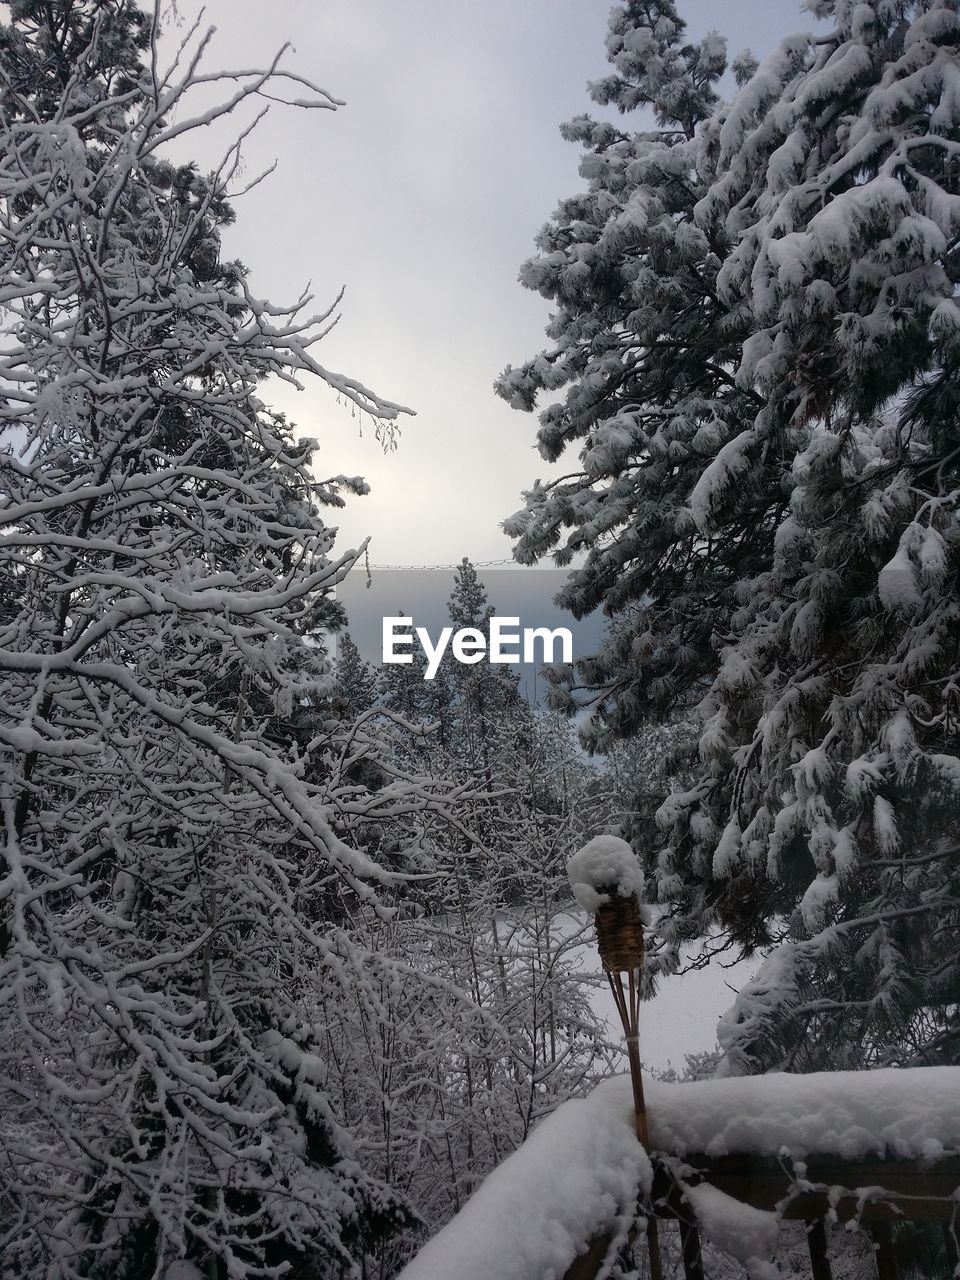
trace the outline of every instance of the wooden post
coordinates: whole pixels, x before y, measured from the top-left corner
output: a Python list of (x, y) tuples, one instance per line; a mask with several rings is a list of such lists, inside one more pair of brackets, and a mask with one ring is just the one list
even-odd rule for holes
[(832, 1280), (832, 1273), (827, 1250), (827, 1234), (824, 1218), (818, 1218), (807, 1223), (808, 1243), (813, 1280)]
[(695, 1222), (680, 1218), (679, 1226), (684, 1274), (684, 1280), (704, 1280), (704, 1274), (699, 1230)]
[(893, 1245), (892, 1229), (889, 1220), (882, 1220), (874, 1222), (871, 1229), (875, 1247), (875, 1252), (878, 1280), (898, 1280), (896, 1260)]
[(948, 1261), (951, 1268), (951, 1275), (960, 1276), (960, 1250), (958, 1246), (957, 1236), (953, 1222), (940, 1223), (947, 1254)]
[(660, 1253), (658, 1228), (656, 1218), (652, 1214), (648, 1219), (646, 1236), (650, 1263), (651, 1280), (663, 1280), (662, 1263)]
[(692, 1206), (685, 1196), (683, 1189), (677, 1180), (659, 1161), (654, 1166), (655, 1174), (652, 1195), (660, 1216), (675, 1219), (678, 1223), (681, 1245), (684, 1280), (704, 1280), (704, 1274), (699, 1227)]

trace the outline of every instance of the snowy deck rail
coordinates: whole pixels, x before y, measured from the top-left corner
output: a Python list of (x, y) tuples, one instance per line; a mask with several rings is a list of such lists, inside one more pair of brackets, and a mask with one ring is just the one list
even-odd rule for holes
[[(636, 1142), (629, 1077), (603, 1082), (588, 1098), (566, 1103), (536, 1128), (526, 1143), (487, 1178), (457, 1217), (428, 1242), (401, 1274), (400, 1280), (581, 1280), (597, 1276), (634, 1229), (638, 1204), (652, 1204), (658, 1216), (677, 1218), (741, 1261), (756, 1280), (772, 1276), (780, 1221), (786, 1217), (817, 1221), (833, 1209), (841, 1220), (856, 1217), (875, 1231), (880, 1280), (895, 1274), (888, 1225), (898, 1213), (910, 1219), (955, 1223), (960, 1216), (960, 1067), (732, 1078), (677, 1084), (647, 1084), (651, 1155)], [(810, 1235), (815, 1280), (831, 1275), (822, 1231)], [(685, 1261), (687, 1276), (703, 1276), (698, 1242)]]

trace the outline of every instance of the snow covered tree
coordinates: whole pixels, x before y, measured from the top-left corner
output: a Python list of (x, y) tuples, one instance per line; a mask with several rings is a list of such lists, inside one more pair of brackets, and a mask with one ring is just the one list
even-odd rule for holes
[[(613, 1056), (578, 968), (583, 929), (570, 914), (565, 859), (595, 822), (605, 794), (587, 795), (598, 774), (578, 752), (570, 724), (553, 713), (536, 714), (519, 692), (516, 676), (498, 664), (442, 662), (435, 681), (426, 681), (422, 653), (412, 663), (387, 666), (379, 676), (377, 699), (356, 731), (357, 756), (365, 739), (397, 767), (455, 781), (457, 830), (429, 830), (421, 812), (413, 816), (422, 829), (417, 861), (402, 866), (423, 876), (384, 899), (399, 908), (396, 918), (383, 922), (366, 913), (351, 920), (352, 934), (365, 951), (367, 980), (357, 985), (355, 1000), (344, 1002), (333, 971), (320, 995), (326, 1039), (324, 1086), (356, 1139), (362, 1162), (405, 1195), (433, 1231), (459, 1209), (485, 1175), (524, 1140), (533, 1123), (608, 1069)], [(449, 601), (449, 623), (487, 634), (492, 608), (476, 569), (465, 559), (457, 568)], [(386, 1275), (416, 1242), (410, 1238), (384, 1241), (377, 1260)], [(390, 844), (363, 845), (381, 865), (399, 868)], [(381, 955), (401, 958), (407, 966), (384, 965)], [(418, 737), (407, 729), (422, 722), (426, 730)]]
[[(579, 970), (582, 931), (551, 902), (499, 915), (499, 939), (495, 941), (478, 887), (448, 876), (441, 903), (434, 898), (419, 916), (406, 910), (389, 923), (367, 917), (365, 982), (356, 985), (354, 1001), (344, 1001), (329, 970), (323, 1006), (325, 1090), (356, 1138), (358, 1158), (409, 1199), (431, 1234), (457, 1212), (487, 1174), (522, 1143), (537, 1120), (604, 1074), (612, 1057)], [(377, 1255), (385, 1275), (418, 1243), (410, 1236), (403, 1240), (385, 1240)]]
[[(207, 41), (192, 29), (168, 71), (157, 49), (160, 6), (146, 14), (126, 0), (19, 0), (0, 32), (0, 262), (5, 331), (0, 361), (0, 715), (3, 872), (0, 882), (0, 1098), (3, 1152), (0, 1230), (6, 1267), (25, 1277), (161, 1276), (179, 1258), (212, 1276), (354, 1274), (368, 1240), (409, 1220), (405, 1203), (354, 1160), (352, 1142), (323, 1092), (322, 1029), (307, 1017), (305, 994), (329, 967), (347, 999), (364, 955), (343, 925), (344, 903), (372, 903), (374, 885), (396, 880), (343, 833), (443, 805), (438, 789), (408, 776), (360, 785), (328, 715), (334, 679), (315, 630), (331, 610), (325, 596), (358, 554), (337, 556), (321, 513), (347, 481), (317, 482), (310, 465), (316, 448), (257, 398), (263, 378), (314, 375), (376, 419), (389, 422), (401, 409), (319, 364), (312, 352), (331, 315), (269, 304), (252, 293), (243, 266), (222, 259), (219, 241), (240, 167), (240, 140), (212, 175), (163, 159), (163, 147), (262, 95), (330, 109), (335, 100), (275, 62), (263, 72), (223, 75), (201, 69)], [(229, 86), (227, 102), (192, 114), (192, 89)]]
[[(700, 211), (703, 220), (742, 221), (747, 204), (757, 211), (722, 272), (721, 286), (731, 303), (750, 308), (752, 333), (738, 373), (802, 433), (786, 487), (788, 498), (769, 574), (742, 584), (753, 601), (724, 655), (721, 675), (704, 706), (716, 745), (710, 780), (670, 817), (675, 843), (712, 821), (723, 832), (713, 854), (714, 874), (732, 881), (758, 860), (769, 878), (801, 889), (794, 945), (777, 958), (782, 994), (746, 1000), (725, 1029), (733, 1065), (834, 1061), (846, 1036), (870, 1062), (958, 1061), (960, 1044), (955, 992), (960, 988), (960, 849), (948, 823), (960, 793), (956, 690), (960, 628), (960, 458), (957, 410), (956, 308), (960, 122), (951, 87), (960, 65), (960, 18), (955, 4), (927, 4), (818, 7), (836, 26), (811, 49), (809, 65), (771, 109), (734, 104), (718, 135), (718, 167), (728, 170)], [(712, 492), (705, 492), (705, 527), (710, 527)], [(752, 428), (755, 443), (765, 442), (760, 418)]]
[(675, 719), (668, 722), (648, 725), (632, 737), (611, 742), (605, 754), (602, 776), (607, 788), (608, 821), (616, 822), (620, 834), (637, 847), (652, 848), (657, 842), (656, 813), (670, 794), (687, 788), (697, 777), (697, 726), (690, 720)]
[(695, 691), (715, 663), (710, 637), (731, 612), (732, 594), (743, 564), (762, 561), (772, 538), (770, 462), (761, 463), (754, 482), (729, 493), (730, 525), (723, 538), (705, 541), (690, 513), (690, 501), (704, 467), (757, 410), (757, 395), (738, 386), (730, 369), (745, 331), (717, 296), (716, 277), (730, 244), (723, 228), (706, 235), (693, 216), (708, 179), (695, 130), (716, 99), (713, 86), (725, 67), (724, 42), (714, 35), (695, 46), (683, 43), (684, 26), (671, 3), (632, 3), (612, 10), (608, 48), (617, 74), (592, 86), (593, 97), (625, 112), (640, 104), (653, 104), (660, 127), (631, 133), (583, 115), (564, 127), (564, 135), (589, 147), (580, 164), (588, 189), (562, 203), (537, 238), (539, 253), (521, 268), (521, 282), (549, 299), (557, 308), (548, 328), (552, 348), (518, 368), (505, 369), (497, 390), (518, 408), (533, 409), (537, 395), (568, 387), (565, 397), (542, 410), (537, 443), (548, 462), (580, 444), (580, 466), (555, 481), (535, 483), (522, 510), (505, 523), (523, 563), (552, 552), (559, 566), (585, 551), (583, 566), (572, 571), (557, 600), (580, 617), (602, 604), (613, 615), (604, 649), (579, 663), (555, 692), (556, 706), (575, 688), (580, 702), (591, 705), (583, 736), (596, 748)]
[[(458, 662), (447, 647), (433, 679), (426, 680), (427, 661), (422, 649), (415, 645), (409, 663), (385, 665), (378, 674), (377, 703), (413, 724), (422, 724), (424, 731), (417, 741), (405, 734), (398, 745), (408, 764), (473, 789), (476, 809), (463, 819), (486, 840), (492, 838), (492, 824), (501, 805), (515, 803), (504, 799), (504, 792), (515, 793), (532, 744), (532, 710), (520, 690), (518, 676), (506, 666), (492, 663), (486, 658), (468, 665)], [(449, 623), (454, 630), (472, 628), (489, 643), (489, 623), (494, 610), (474, 566), (465, 557), (457, 567), (448, 604)]]
[[(449, 688), (456, 729), (449, 748), (456, 766), (489, 792), (504, 784), (511, 785), (518, 758), (530, 743), (531, 709), (520, 691), (517, 673), (487, 660), (471, 664), (458, 663), (448, 651), (442, 666)], [(481, 635), (489, 647), (490, 621), (495, 611), (474, 566), (465, 556), (455, 571), (453, 589), (448, 601), (449, 620), (454, 630), (471, 629)]]
[(337, 635), (336, 643), (337, 651), (336, 669), (337, 681), (337, 699), (342, 718), (352, 719), (370, 709), (376, 699), (376, 677), (372, 667), (362, 657), (348, 630)]
[(657, 815), (663, 833), (648, 856), (666, 912), (658, 964), (670, 968), (684, 939), (720, 925), (745, 948), (788, 939), (723, 1027), (728, 1069), (834, 1064), (845, 1036), (867, 1061), (956, 1061), (960, 1045), (957, 1017), (960, 856), (947, 822), (960, 790), (956, 692), (960, 622), (956, 312), (960, 121), (952, 88), (960, 61), (960, 19), (955, 2), (815, 2), (813, 12), (834, 22), (828, 35), (787, 38), (762, 64), (738, 59), (739, 90), (728, 105), (692, 93), (722, 66), (717, 41), (686, 47), (673, 8), (628, 3), (613, 10), (608, 46), (617, 74), (592, 89), (599, 101), (655, 108), (660, 131), (631, 134), (582, 118), (566, 131), (591, 147), (581, 166), (589, 190), (562, 204), (520, 277), (557, 304), (547, 353), (500, 376), (499, 392), (529, 410), (539, 394), (568, 386), (565, 398), (541, 412), (540, 449), (549, 460), (580, 442), (580, 472), (534, 488), (508, 525), (522, 561), (587, 553), (562, 595), (580, 613), (602, 605), (610, 615), (609, 642), (562, 679), (554, 701), (587, 706), (584, 737), (593, 748), (698, 698), (700, 764), (690, 786), (668, 799)]

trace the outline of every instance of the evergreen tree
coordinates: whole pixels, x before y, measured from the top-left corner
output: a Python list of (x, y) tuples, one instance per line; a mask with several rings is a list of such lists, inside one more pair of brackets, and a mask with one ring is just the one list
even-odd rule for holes
[(524, 510), (507, 522), (522, 561), (587, 553), (561, 595), (576, 612), (603, 606), (612, 617), (605, 648), (564, 675), (553, 699), (572, 708), (590, 700), (583, 737), (595, 749), (657, 715), (698, 702), (700, 764), (691, 783), (658, 810), (662, 835), (648, 858), (665, 909), (661, 964), (674, 963), (682, 940), (721, 925), (741, 947), (786, 941), (723, 1027), (728, 1069), (835, 1064), (845, 1034), (868, 1061), (956, 1061), (960, 1043), (955, 1004), (960, 858), (944, 823), (960, 788), (955, 697), (960, 616), (955, 294), (960, 123), (951, 88), (960, 58), (960, 20), (955, 2), (849, 4), (824, 0), (813, 11), (835, 23), (829, 36), (787, 38), (762, 64), (738, 59), (739, 90), (726, 106), (694, 92), (722, 67), (718, 41), (687, 47), (673, 6), (628, 3), (613, 10), (608, 47), (617, 73), (592, 88), (599, 101), (654, 107), (660, 129), (631, 134), (582, 118), (566, 131), (590, 147), (581, 168), (589, 190), (561, 205), (520, 277), (557, 303), (548, 352), (499, 379), (500, 394), (530, 410), (538, 394), (568, 386), (565, 399), (541, 412), (540, 449), (549, 460), (581, 441), (580, 473), (532, 489)]
[[(427, 659), (421, 646), (413, 645), (410, 663), (384, 664), (375, 674), (375, 699), (377, 707), (404, 721), (399, 732), (391, 731), (384, 722), (383, 729), (390, 736), (392, 757), (398, 765), (439, 778), (453, 778), (454, 758), (452, 754), (453, 732), (453, 705), (448, 666), (441, 664), (432, 682), (426, 679)], [(408, 731), (411, 726), (418, 730), (414, 735)]]
[[(448, 651), (442, 666), (450, 689), (455, 718), (455, 729), (450, 746), (453, 764), (459, 774), (473, 779), (478, 787), (492, 793), (500, 787), (514, 785), (518, 762), (530, 742), (531, 709), (520, 692), (518, 675), (507, 666), (493, 663), (487, 657), (477, 663), (465, 664), (457, 662)], [(474, 566), (464, 557), (455, 572), (453, 589), (448, 601), (449, 621), (454, 630), (471, 629), (481, 637), (489, 654), (490, 623), (494, 610)]]
[(819, 7), (836, 25), (778, 104), (719, 129), (717, 167), (726, 170), (700, 217), (728, 222), (748, 205), (756, 211), (722, 273), (726, 296), (751, 312), (752, 336), (737, 377), (782, 405), (803, 433), (785, 488), (788, 498), (769, 575), (743, 584), (754, 595), (750, 619), (729, 637), (721, 674), (703, 707), (717, 744), (707, 785), (669, 814), (675, 848), (711, 820), (720, 831), (713, 872), (734, 884), (759, 860), (769, 880), (798, 886), (792, 944), (772, 962), (782, 981), (772, 997), (764, 974), (724, 1029), (730, 1064), (741, 1069), (797, 1061), (813, 1066), (840, 1059), (846, 1038), (868, 1062), (957, 1062), (960, 1047), (955, 998), (960, 982), (956, 958), (960, 915), (960, 851), (948, 825), (960, 791), (960, 755), (953, 698), (960, 640), (960, 475), (955, 337), (957, 154), (960, 126), (950, 87), (960, 62), (960, 20), (954, 3)]
[(560, 677), (553, 704), (589, 703), (582, 735), (594, 749), (696, 694), (716, 664), (711, 635), (726, 627), (743, 567), (767, 562), (779, 505), (776, 455), (753, 456), (751, 476), (727, 494), (729, 521), (722, 538), (704, 539), (690, 511), (691, 498), (704, 469), (762, 403), (754, 391), (739, 387), (730, 372), (746, 330), (717, 295), (717, 276), (730, 244), (724, 227), (700, 228), (693, 214), (710, 178), (694, 133), (715, 100), (713, 86), (725, 67), (723, 40), (711, 35), (695, 47), (683, 43), (684, 26), (671, 3), (632, 3), (612, 10), (608, 46), (618, 74), (592, 86), (593, 97), (625, 112), (641, 103), (654, 105), (661, 128), (630, 133), (583, 115), (564, 127), (564, 136), (589, 148), (580, 163), (587, 190), (562, 202), (537, 239), (539, 254), (521, 268), (521, 281), (554, 303), (549, 350), (516, 369), (508, 367), (497, 382), (498, 392), (518, 408), (531, 410), (538, 395), (567, 387), (566, 395), (540, 412), (539, 452), (550, 462), (580, 444), (580, 464), (557, 481), (536, 484), (504, 528), (517, 538), (516, 557), (527, 564), (551, 552), (558, 566), (585, 552), (582, 568), (573, 569), (557, 600), (579, 617), (602, 605), (612, 617), (603, 649)]
[(352, 720), (373, 707), (376, 697), (376, 676), (371, 666), (362, 658), (348, 631), (342, 631), (337, 637), (337, 656), (336, 665), (338, 709), (343, 719)]

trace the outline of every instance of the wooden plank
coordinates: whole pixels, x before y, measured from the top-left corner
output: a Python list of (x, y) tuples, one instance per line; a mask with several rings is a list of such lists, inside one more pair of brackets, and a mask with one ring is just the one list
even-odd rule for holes
[(825, 1223), (823, 1218), (818, 1218), (812, 1222), (808, 1223), (808, 1244), (813, 1280), (832, 1280), (832, 1274), (827, 1247), (827, 1235)]
[(948, 1260), (951, 1270), (951, 1275), (955, 1274), (960, 1275), (960, 1250), (956, 1232), (958, 1223), (942, 1222), (941, 1229)]
[(681, 1219), (679, 1225), (684, 1273), (684, 1280), (704, 1280), (704, 1274), (701, 1247), (701, 1241), (698, 1227), (691, 1222)]
[[(837, 1158), (811, 1157), (806, 1161), (805, 1180), (831, 1188), (846, 1188), (852, 1194), (841, 1196), (835, 1205), (839, 1219), (846, 1220), (857, 1215), (856, 1188), (885, 1188), (886, 1199), (865, 1203), (861, 1216), (864, 1222), (887, 1221), (896, 1209), (905, 1218), (917, 1221), (950, 1221), (956, 1208), (955, 1192), (960, 1186), (960, 1158), (948, 1158), (925, 1170), (917, 1161), (880, 1160), (845, 1162)], [(685, 1162), (697, 1171), (698, 1177), (739, 1200), (760, 1209), (772, 1210), (791, 1193), (792, 1182), (787, 1170), (777, 1161), (749, 1156), (706, 1157), (687, 1156)], [(803, 1192), (792, 1197), (783, 1217), (811, 1221), (826, 1215), (831, 1206), (827, 1192)], [(664, 1216), (677, 1217), (668, 1200), (659, 1212)]]
[(663, 1280), (662, 1261), (660, 1250), (657, 1216), (651, 1215), (647, 1220), (646, 1236), (648, 1249), (648, 1257), (651, 1280)]
[(878, 1280), (898, 1280), (896, 1259), (894, 1251), (891, 1225), (889, 1219), (875, 1222), (870, 1229), (874, 1240)]

